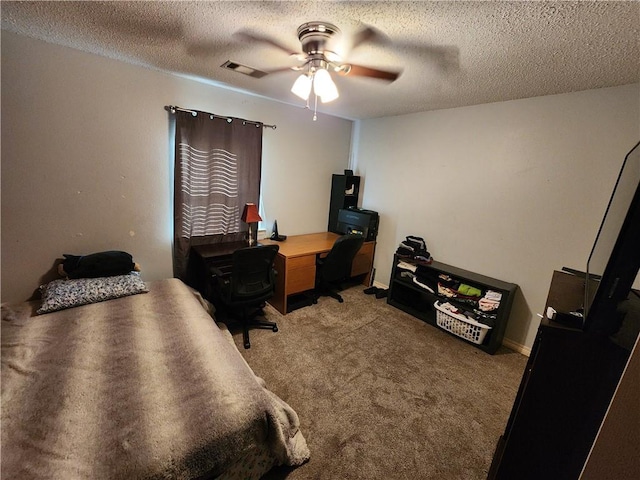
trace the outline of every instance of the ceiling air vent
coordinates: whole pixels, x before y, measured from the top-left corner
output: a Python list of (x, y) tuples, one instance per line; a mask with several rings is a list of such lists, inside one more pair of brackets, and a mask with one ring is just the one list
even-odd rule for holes
[(245, 65), (230, 61), (227, 61), (221, 65), (221, 67), (256, 78), (261, 78), (268, 74), (267, 73), (253, 68)]

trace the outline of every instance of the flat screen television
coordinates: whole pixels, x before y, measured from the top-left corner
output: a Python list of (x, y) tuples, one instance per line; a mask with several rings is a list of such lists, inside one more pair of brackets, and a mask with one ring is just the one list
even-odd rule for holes
[(584, 318), (584, 331), (620, 337), (618, 343), (624, 343), (626, 348), (631, 341), (631, 349), (640, 328), (640, 300), (638, 272), (640, 268), (640, 142), (629, 151), (625, 158), (587, 263), (585, 287)]

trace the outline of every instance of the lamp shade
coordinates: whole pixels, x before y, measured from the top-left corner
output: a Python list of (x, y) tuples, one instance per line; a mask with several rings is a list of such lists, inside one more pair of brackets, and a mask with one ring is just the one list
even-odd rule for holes
[(313, 85), (315, 94), (320, 97), (323, 103), (327, 103), (336, 99), (339, 95), (336, 86), (327, 69), (319, 69), (314, 76)]
[(251, 223), (263, 221), (258, 212), (257, 206), (253, 203), (246, 203), (241, 217), (241, 220), (246, 223)]
[(305, 73), (300, 75), (295, 82), (290, 91), (304, 100), (308, 99), (310, 94), (312, 83), (310, 76)]

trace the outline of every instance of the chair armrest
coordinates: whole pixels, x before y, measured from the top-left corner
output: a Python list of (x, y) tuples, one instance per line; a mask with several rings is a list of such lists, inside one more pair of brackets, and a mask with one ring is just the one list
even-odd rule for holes
[(209, 271), (212, 276), (217, 277), (224, 277), (225, 275), (226, 274), (216, 267), (209, 267)]
[(231, 272), (227, 271), (226, 272), (216, 267), (211, 266), (209, 269), (209, 273), (211, 276), (211, 281), (217, 283), (221, 288), (226, 289), (230, 284)]

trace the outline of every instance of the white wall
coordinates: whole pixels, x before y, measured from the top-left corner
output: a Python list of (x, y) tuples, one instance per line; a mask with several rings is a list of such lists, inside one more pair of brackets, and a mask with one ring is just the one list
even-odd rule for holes
[(539, 322), (537, 315), (544, 307), (552, 272), (565, 266), (583, 270), (624, 157), (640, 138), (640, 90), (638, 84), (627, 86), (362, 121), (355, 128), (354, 170), (362, 176), (362, 206), (379, 212), (381, 217), (375, 263), (377, 282), (388, 285), (393, 254), (398, 244), (407, 234), (425, 237), (430, 252), (436, 260), (517, 284), (520, 289), (505, 337), (517, 344), (531, 348)]
[(170, 104), (277, 125), (277, 130), (264, 129), (263, 174), (264, 221), (269, 227), (276, 218), (281, 233), (294, 234), (326, 230), (332, 173), (341, 173), (349, 164), (352, 121), (321, 115), (314, 123), (308, 110), (270, 101), (12, 34), (2, 30), (2, 301), (22, 301), (30, 296), (62, 253), (85, 254), (108, 249), (128, 250), (142, 266), (145, 281), (172, 276), (172, 152), (170, 148), (169, 115), (163, 107)]

